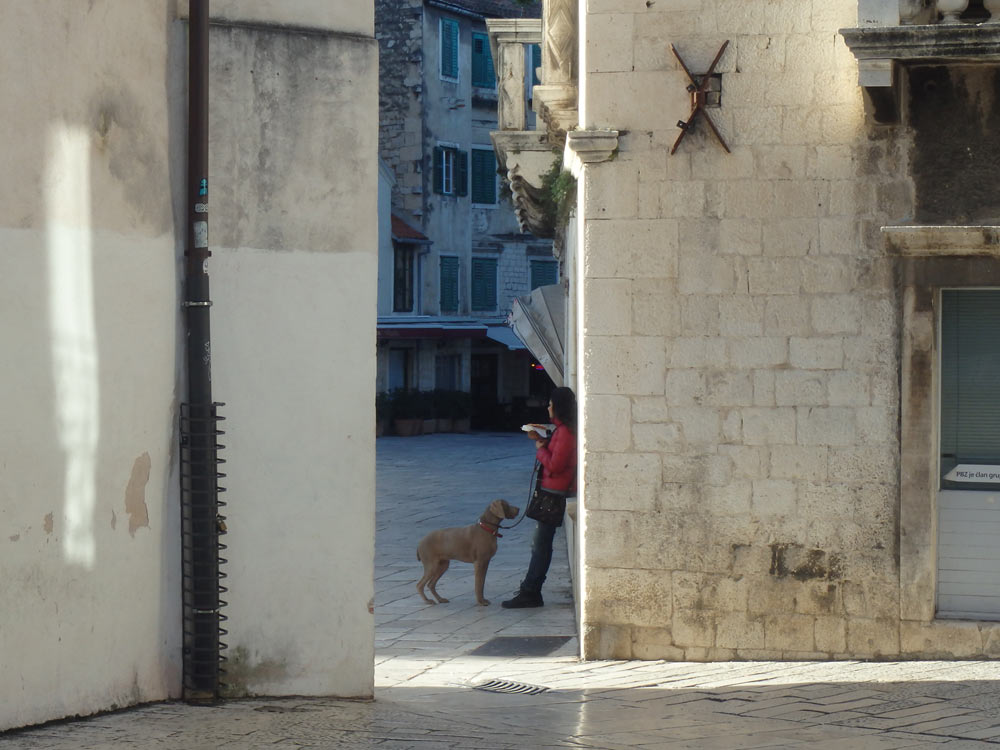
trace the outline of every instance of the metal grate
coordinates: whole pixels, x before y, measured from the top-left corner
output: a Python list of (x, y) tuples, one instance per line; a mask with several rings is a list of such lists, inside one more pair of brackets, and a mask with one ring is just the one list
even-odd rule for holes
[(535, 695), (549, 691), (547, 687), (533, 685), (506, 680), (490, 680), (481, 684), (474, 686), (474, 689), (498, 693), (526, 695)]

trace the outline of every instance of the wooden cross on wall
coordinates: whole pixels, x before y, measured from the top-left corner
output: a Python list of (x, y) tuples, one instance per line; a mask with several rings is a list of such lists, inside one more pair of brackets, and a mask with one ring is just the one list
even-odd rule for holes
[(676, 124), (681, 130), (669, 154), (673, 155), (689, 130), (693, 127), (698, 116), (701, 114), (727, 153), (731, 152), (723, 137), (712, 120), (705, 108), (707, 101), (708, 88), (717, 65), (728, 46), (730, 40), (726, 40), (718, 52), (709, 69), (700, 79), (693, 74), (686, 64), (673, 44), (669, 45), (671, 49), (690, 81), (687, 89), (691, 94), (692, 110), (687, 121), (681, 120)]

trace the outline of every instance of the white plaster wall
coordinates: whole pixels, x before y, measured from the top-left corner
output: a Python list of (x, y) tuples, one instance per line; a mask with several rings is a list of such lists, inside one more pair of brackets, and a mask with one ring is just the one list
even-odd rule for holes
[(214, 398), (224, 402), (228, 514), (228, 683), (233, 694), (300, 694), (370, 697), (373, 692), (374, 447), (375, 335), (378, 242), (377, 49), (374, 39), (295, 32), (284, 28), (212, 26), (212, 95), (210, 175), (213, 306)]
[(14, 74), (4, 76), (5, 136), (0, 146), (0, 240), (5, 266), (0, 278), (0, 343), (5, 353), (0, 370), (4, 424), (0, 444), (0, 729), (177, 696), (180, 688), (179, 524), (174, 459), (178, 338), (176, 245), (171, 210), (171, 160), (178, 144), (168, 102), (178, 92), (169, 68), (170, 32), (168, 2), (41, 0), (0, 5), (0, 66)]
[(217, 250), (212, 277), (220, 281), (214, 296), (215, 397), (224, 400), (228, 515), (229, 676), (234, 692), (246, 694), (372, 696), (375, 626), (369, 608), (373, 593), (374, 539), (374, 303), (375, 252), (367, 249), (344, 253), (284, 252), (245, 248)]

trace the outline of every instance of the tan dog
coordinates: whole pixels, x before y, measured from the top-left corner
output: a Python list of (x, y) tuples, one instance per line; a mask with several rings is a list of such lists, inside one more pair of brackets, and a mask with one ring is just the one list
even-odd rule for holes
[[(468, 526), (441, 529), (428, 533), (417, 545), (417, 559), (423, 563), (424, 573), (415, 586), (425, 602), (431, 604), (449, 602), (437, 593), (436, 584), (453, 560), (474, 564), (476, 601), (479, 606), (487, 606), (490, 602), (483, 597), (485, 578), (489, 564), (497, 549), (497, 538), (501, 520), (516, 518), (520, 510), (501, 499), (497, 499), (490, 503), (477, 523)], [(423, 591), (426, 584), (437, 601), (430, 600)]]

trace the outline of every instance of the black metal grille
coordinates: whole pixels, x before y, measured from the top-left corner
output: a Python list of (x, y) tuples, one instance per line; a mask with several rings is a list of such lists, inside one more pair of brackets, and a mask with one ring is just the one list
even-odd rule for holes
[(191, 700), (214, 700), (219, 696), (221, 666), (227, 646), (220, 638), (228, 633), (221, 625), (227, 618), (220, 610), (228, 604), (219, 596), (228, 590), (221, 582), (227, 574), (219, 568), (228, 561), (219, 554), (227, 547), (219, 539), (226, 533), (225, 518), (220, 511), (226, 504), (218, 498), (225, 490), (218, 483), (226, 475), (217, 470), (224, 461), (217, 453), (225, 447), (217, 441), (224, 432), (217, 427), (222, 418), (217, 409), (225, 404), (216, 402), (211, 404), (182, 404), (180, 411), (180, 457), (183, 587), (183, 644), (185, 697)]
[(536, 695), (548, 691), (550, 688), (505, 680), (491, 680), (475, 686), (474, 689), (498, 693), (526, 695)]

